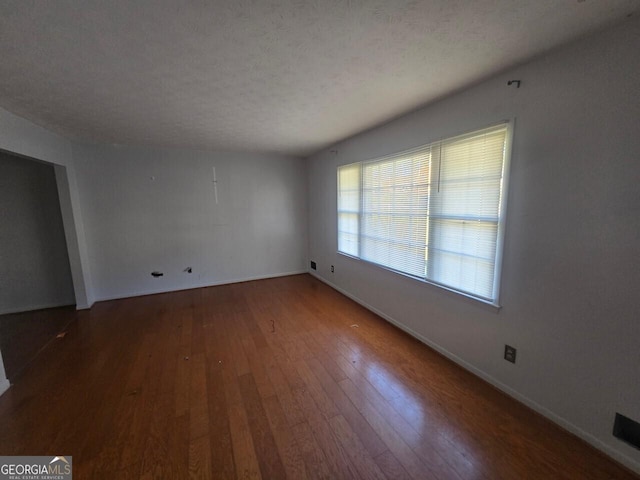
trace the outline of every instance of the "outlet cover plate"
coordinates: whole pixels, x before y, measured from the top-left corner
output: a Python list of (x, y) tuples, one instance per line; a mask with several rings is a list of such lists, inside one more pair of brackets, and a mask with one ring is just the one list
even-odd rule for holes
[(516, 362), (516, 357), (517, 349), (509, 345), (505, 345), (504, 354), (504, 359), (510, 362), (515, 364)]

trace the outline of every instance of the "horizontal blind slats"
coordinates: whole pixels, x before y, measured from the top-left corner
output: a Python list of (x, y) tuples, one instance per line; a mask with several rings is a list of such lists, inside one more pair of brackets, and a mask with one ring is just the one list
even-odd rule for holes
[(493, 300), (495, 273), (502, 195), (503, 174), (507, 127), (503, 124), (370, 161), (338, 167), (338, 250), (397, 271), (422, 278), (485, 299)]

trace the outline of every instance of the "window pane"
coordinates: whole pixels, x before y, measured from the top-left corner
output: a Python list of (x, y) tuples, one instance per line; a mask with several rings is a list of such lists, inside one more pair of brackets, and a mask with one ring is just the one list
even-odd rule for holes
[(358, 238), (359, 236), (360, 191), (360, 164), (354, 164), (338, 167), (338, 251), (354, 256), (358, 256), (359, 244)]
[(339, 251), (488, 300), (494, 301), (497, 256), (503, 196), (503, 176), (507, 128), (506, 124), (441, 141), (374, 161), (338, 167), (338, 247)]
[(436, 216), (490, 219), (497, 221), (500, 210), (501, 178), (490, 180), (464, 181), (442, 185), (439, 193), (434, 195), (431, 201), (432, 216)]
[(468, 256), (475, 256), (494, 262), (496, 251), (497, 223), (458, 220), (432, 219), (430, 226), (432, 230), (429, 247), (442, 251), (446, 251), (453, 252)]
[(358, 256), (358, 235), (351, 233), (339, 232), (339, 251), (352, 256)]
[(361, 257), (365, 259), (408, 274), (424, 278), (426, 265), (425, 252), (427, 233), (427, 210), (428, 206), (430, 149), (425, 151), (413, 152), (404, 156), (397, 156), (392, 159), (364, 164), (363, 169)]
[(497, 246), (501, 207), (502, 183), (506, 134), (506, 125), (461, 137), (443, 141), (440, 147), (438, 188), (431, 194), (429, 216), (429, 237), (427, 278), (455, 289), (488, 299), (493, 299)]
[(489, 300), (493, 299), (493, 275), (494, 267), (493, 263), (478, 258), (459, 255), (453, 253), (439, 252), (438, 256), (439, 260), (436, 264), (434, 275), (437, 278), (428, 278), (446, 286), (453, 286), (457, 290), (467, 293)]
[(432, 219), (431, 224), (432, 232), (428, 251), (429, 259), (427, 278), (436, 282), (473, 294), (486, 298), (492, 298), (497, 231), (497, 224), (486, 222)]

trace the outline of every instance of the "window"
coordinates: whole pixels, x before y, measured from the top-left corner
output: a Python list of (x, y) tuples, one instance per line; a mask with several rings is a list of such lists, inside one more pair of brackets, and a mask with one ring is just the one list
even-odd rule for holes
[(497, 304), (500, 256), (504, 216), (504, 199), (508, 128), (507, 123), (448, 139), (379, 159), (338, 167), (338, 251), (385, 267), (492, 303)]

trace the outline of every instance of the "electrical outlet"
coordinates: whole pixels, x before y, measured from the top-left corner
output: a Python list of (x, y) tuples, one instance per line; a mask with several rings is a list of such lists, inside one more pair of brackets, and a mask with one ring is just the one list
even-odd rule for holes
[(316, 262), (314, 261), (310, 261), (310, 265), (311, 269), (316, 270), (317, 268)]
[(334, 267), (335, 266), (331, 265), (331, 273), (334, 273)]
[(513, 347), (508, 345), (505, 345), (504, 354), (504, 359), (510, 362), (515, 364), (516, 362), (516, 354), (517, 350)]

